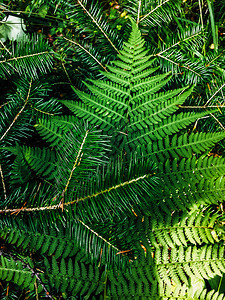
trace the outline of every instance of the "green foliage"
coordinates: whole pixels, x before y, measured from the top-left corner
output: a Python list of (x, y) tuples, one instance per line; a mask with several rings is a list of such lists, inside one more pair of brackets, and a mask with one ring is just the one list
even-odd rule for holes
[[(64, 36), (57, 43), (56, 66), (60, 64), (73, 88), (64, 99), (56, 100), (54, 86), (53, 93), (49, 87), (50, 78), (44, 75), (50, 68), (50, 52), (46, 52), (43, 57), (38, 48), (26, 48), (32, 60), (27, 59), (19, 54), (12, 65), (17, 71), (10, 74), (15, 85), (8, 94), (3, 93), (0, 123), (0, 174), (1, 180), (0, 225), (1, 249), (0, 278), (3, 283), (9, 281), (15, 291), (29, 291), (30, 299), (44, 298), (119, 299), (224, 299), (223, 291), (211, 284), (216, 276), (222, 277), (225, 270), (224, 249), (224, 222), (223, 203), (225, 187), (225, 160), (215, 153), (215, 146), (224, 139), (224, 131), (205, 132), (197, 125), (200, 119), (214, 117), (216, 105), (208, 105), (223, 88), (222, 82), (211, 94), (202, 93), (203, 104), (191, 109), (190, 104), (198, 91), (191, 83), (197, 82), (203, 86), (205, 80), (213, 78), (213, 68), (209, 70), (193, 56), (192, 66), (188, 47), (193, 46), (196, 53), (205, 41), (197, 24), (190, 25), (185, 32), (181, 30), (181, 20), (175, 19), (181, 33), (155, 48), (149, 45), (151, 39), (147, 35), (146, 44), (141, 34), (173, 19), (172, 9), (178, 5), (179, 1), (152, 3), (148, 1), (129, 1), (129, 12), (137, 22), (130, 19), (132, 28), (129, 40), (127, 36), (130, 26), (121, 29), (125, 40), (123, 47), (119, 31), (112, 30), (109, 20), (103, 16), (100, 3), (85, 1), (70, 2), (38, 1), (36, 8), (32, 0), (25, 12), (31, 16), (37, 12), (40, 18), (47, 19), (53, 5), (57, 4), (55, 12), (65, 8), (69, 20), (75, 18), (78, 24), (72, 28), (79, 38), (83, 33), (90, 40), (99, 41), (99, 46), (87, 47), (86, 41), (73, 40)], [(90, 79), (75, 85), (70, 76), (70, 70), (65, 60), (71, 56), (71, 48), (63, 48), (69, 44), (78, 47), (82, 56), (76, 61), (70, 60), (73, 67), (86, 57), (93, 73)], [(172, 62), (179, 58), (180, 64), (173, 69), (170, 64), (161, 66), (156, 62), (163, 60)], [(184, 78), (177, 80), (177, 74), (184, 67), (185, 71)], [(28, 76), (21, 76), (21, 70), (28, 70)], [(18, 50), (23, 46), (19, 42), (13, 46)], [(100, 79), (96, 80), (96, 72), (101, 69)], [(85, 78), (87, 71), (76, 79)], [(188, 56), (181, 57), (186, 51)], [(196, 73), (197, 67), (201, 78)], [(117, 60), (114, 55), (119, 52)]]
[(47, 73), (52, 67), (52, 58), (51, 51), (47, 44), (46, 44), (42, 38), (33, 37), (29, 40), (24, 39), (24, 41), (21, 41), (16, 44), (14, 43), (7, 48), (5, 47), (1, 49), (0, 70), (0, 77), (5, 78), (9, 77), (10, 75), (15, 74), (21, 76), (26, 76), (34, 78), (38, 78), (38, 73)]

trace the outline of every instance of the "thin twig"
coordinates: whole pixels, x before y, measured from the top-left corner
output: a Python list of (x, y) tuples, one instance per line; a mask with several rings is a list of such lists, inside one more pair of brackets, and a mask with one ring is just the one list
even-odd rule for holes
[(203, 20), (202, 9), (201, 0), (198, 0), (200, 13), (201, 24), (202, 30), (204, 27)]
[(80, 0), (77, 1), (78, 3), (84, 10), (87, 14), (92, 20), (96, 25), (98, 28), (103, 34), (112, 46), (116, 51), (118, 54), (119, 52), (119, 51), (112, 42), (110, 38), (107, 35), (102, 28), (94, 18), (89, 12)]
[(140, 14), (141, 4), (142, 0), (139, 0), (138, 9), (137, 22), (136, 22), (138, 25), (140, 18)]
[(67, 77), (71, 85), (73, 86), (73, 84), (66, 69), (65, 66), (65, 65), (62, 61), (62, 66)]
[(12, 55), (12, 54), (4, 44), (0, 39), (0, 42), (3, 48), (11, 55)]
[(199, 35), (203, 33), (201, 32), (197, 32), (199, 33), (196, 33), (183, 39), (184, 40), (181, 40), (167, 48), (156, 54), (154, 55), (158, 56), (161, 56), (161, 54), (180, 44), (188, 40), (193, 38), (194, 37)]
[(90, 231), (95, 235), (106, 243), (111, 247), (115, 249), (115, 250), (120, 252), (121, 251), (120, 249), (116, 247), (108, 241), (103, 237), (101, 236), (87, 225), (82, 221), (79, 219), (78, 220), (79, 222)]
[(43, 111), (32, 106), (31, 105), (32, 109), (33, 109), (41, 113), (53, 116), (56, 114), (52, 113), (51, 113)]
[(0, 141), (5, 137), (16, 121), (17, 119), (23, 111), (24, 110), (27, 103), (29, 99), (30, 95), (31, 88), (32, 84), (32, 78), (29, 84), (29, 87), (27, 97), (23, 106), (17, 114), (12, 122), (8, 128), (5, 132), (0, 139)]
[(223, 55), (225, 50), (223, 50), (220, 54), (215, 57), (208, 63), (207, 63), (206, 67), (210, 66), (210, 64), (211, 64), (216, 60)]
[(9, 102), (6, 102), (4, 103), (1, 105), (0, 106), (1, 109), (2, 107), (9, 104)]
[(208, 100), (205, 104), (204, 106), (206, 106), (218, 92), (225, 86), (225, 82), (214, 94), (209, 98), (211, 99), (208, 99)]
[(65, 37), (62, 38), (70, 42), (71, 43), (72, 43), (79, 47), (91, 56), (103, 69), (107, 72), (106, 66), (105, 68), (98, 59), (94, 56), (86, 49), (81, 45), (80, 44)]
[(213, 117), (223, 130), (225, 130), (225, 128), (219, 120), (211, 113), (209, 114)]
[(2, 183), (4, 194), (5, 201), (7, 198), (6, 188), (5, 185), (4, 178), (1, 165), (0, 163), (0, 171)]
[(36, 295), (36, 300), (39, 300), (38, 294), (38, 290), (37, 281), (35, 279), (35, 284), (34, 282)]

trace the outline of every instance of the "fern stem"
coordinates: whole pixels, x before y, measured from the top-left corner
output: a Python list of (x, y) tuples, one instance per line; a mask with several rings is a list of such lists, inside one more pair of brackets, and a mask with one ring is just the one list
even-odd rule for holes
[(7, 199), (6, 186), (5, 185), (4, 178), (1, 165), (0, 163), (0, 171), (2, 183), (4, 194), (5, 201)]
[(84, 10), (91, 19), (96, 25), (98, 28), (102, 33), (108, 41), (116, 51), (117, 53), (121, 53), (119, 51), (112, 42), (111, 40), (104, 31), (95, 19), (86, 8), (80, 0), (77, 1), (78, 3)]
[(39, 272), (38, 274), (33, 268), (31, 268), (29, 264), (24, 262), (24, 260), (18, 258), (14, 255), (8, 252), (6, 254), (5, 252), (1, 250), (0, 253), (0, 255), (3, 255), (8, 256), (14, 260), (14, 261), (19, 260), (23, 265), (25, 267), (31, 271), (33, 276), (35, 276), (39, 283), (42, 287), (46, 294), (46, 297), (51, 299), (54, 300), (54, 299), (50, 294), (42, 281), (39, 276)]
[(105, 68), (98, 59), (94, 56), (86, 49), (81, 45), (80, 44), (65, 37), (62, 38), (70, 42), (71, 43), (72, 43), (78, 46), (79, 47), (92, 57), (103, 69), (107, 72), (106, 66)]
[(157, 6), (147, 14), (143, 17), (140, 19), (139, 24), (141, 22), (151, 14), (159, 8), (171, 0), (167, 0)]
[(29, 84), (29, 87), (27, 97), (23, 106), (17, 114), (12, 122), (8, 128), (5, 132), (0, 139), (0, 141), (2, 141), (4, 137), (5, 137), (16, 121), (17, 119), (23, 111), (25, 108), (29, 99), (30, 95), (31, 88), (32, 84), (32, 78)]
[(202, 106), (187, 106), (177, 105), (181, 108), (188, 108), (192, 109), (199, 108), (203, 109), (208, 108), (219, 108), (217, 109), (221, 108), (225, 108), (225, 105), (221, 104), (223, 105), (214, 105), (204, 106), (206, 105)]
[[(181, 262), (179, 261), (173, 262), (168, 262), (157, 264), (157, 267), (163, 266), (178, 265), (182, 265), (193, 264), (191, 263), (195, 264), (196, 262), (192, 260), (188, 260), (184, 261)], [(220, 261), (224, 262), (225, 260), (223, 257), (222, 258), (218, 258), (204, 259), (206, 258), (198, 259), (197, 262), (200, 263), (204, 263), (206, 265), (210, 263), (210, 262), (214, 262), (218, 263), (218, 261)]]

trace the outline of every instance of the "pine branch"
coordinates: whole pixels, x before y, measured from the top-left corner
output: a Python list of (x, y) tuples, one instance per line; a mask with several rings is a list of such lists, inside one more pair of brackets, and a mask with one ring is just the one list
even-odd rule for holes
[(225, 85), (225, 82), (211, 97), (207, 100), (204, 106), (205, 108), (209, 102), (222, 90)]
[(197, 72), (193, 69), (188, 66), (186, 66), (182, 64), (178, 63), (173, 60), (171, 59), (173, 58), (169, 58), (160, 54), (157, 54), (155, 55), (163, 59), (164, 59), (180, 68), (183, 68), (189, 71), (190, 71), (195, 74), (199, 77), (201, 78), (202, 76), (201, 74)]
[(154, 12), (165, 4), (169, 2), (171, 0), (166, 0), (160, 4), (150, 11), (144, 16), (140, 19), (139, 23), (140, 23), (145, 19), (148, 17)]
[(35, 53), (21, 56), (17, 57), (7, 58), (9, 59), (0, 60), (0, 64), (8, 63), (12, 61), (17, 61), (21, 59), (21, 60), (25, 58), (28, 58), (38, 56), (45, 54), (49, 54), (49, 51), (45, 51), (43, 52)]
[(62, 193), (63, 198), (62, 199), (60, 202), (59, 206), (63, 211), (64, 201), (64, 196), (67, 190), (71, 180), (74, 172), (77, 166), (78, 165), (80, 164), (82, 157), (82, 152), (81, 154), (84, 145), (86, 141), (87, 135), (88, 137), (89, 130), (87, 130), (84, 136), (83, 140), (81, 144), (77, 155), (73, 166), (69, 176), (68, 180), (64, 189)]
[(81, 220), (78, 219), (78, 223), (79, 222), (87, 229), (100, 239), (103, 241), (109, 246), (114, 249), (118, 252), (121, 252), (122, 250), (116, 247), (106, 239), (100, 235), (95, 231), (87, 225)]
[(17, 114), (12, 122), (4, 133), (0, 139), (0, 141), (2, 141), (12, 127), (20, 115), (21, 115), (25, 108), (28, 102), (30, 95), (32, 83), (32, 79), (31, 79), (29, 84), (29, 88), (27, 94), (27, 96), (25, 100), (23, 99), (24, 100), (24, 104), (20, 110)]
[(78, 0), (77, 1), (77, 2), (83, 9), (86, 13), (96, 25), (98, 28), (102, 33), (111, 45), (116, 51), (118, 54), (119, 52), (119, 51), (113, 43), (106, 33), (97, 21), (90, 13), (83, 4), (82, 1)]
[(104, 70), (104, 71), (108, 72), (107, 71), (106, 67), (103, 66), (100, 61), (85, 48), (80, 44), (77, 42), (71, 40), (65, 37), (63, 37), (63, 39), (73, 44), (74, 44), (84, 51), (94, 59)]
[[(106, 189), (99, 191), (90, 195), (85, 196), (69, 202), (64, 203), (63, 206), (65, 207), (73, 205), (90, 199), (95, 198), (100, 195), (104, 195), (111, 192), (111, 191), (119, 189), (133, 184), (145, 179), (155, 176), (155, 172), (154, 174), (146, 174), (121, 183), (110, 187)], [(60, 206), (57, 204), (58, 205), (46, 206), (29, 208), (25, 207), (13, 209), (8, 209), (0, 210), (0, 213), (14, 213), (19, 211), (20, 212), (28, 212), (57, 210)]]

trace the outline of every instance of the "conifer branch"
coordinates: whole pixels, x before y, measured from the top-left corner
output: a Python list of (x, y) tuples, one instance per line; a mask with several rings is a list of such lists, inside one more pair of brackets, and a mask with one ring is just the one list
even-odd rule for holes
[(9, 50), (0, 39), (0, 43), (4, 49), (8, 52), (9, 55), (13, 55), (12, 54)]
[(98, 59), (94, 56), (86, 49), (81, 45), (80, 44), (65, 37), (63, 37), (63, 39), (73, 44), (74, 44), (80, 48), (93, 58), (104, 70), (105, 71), (107, 72), (106, 66), (105, 68)]
[(106, 243), (111, 247), (119, 252), (121, 251), (120, 249), (116, 247), (111, 243), (103, 237), (97, 233), (97, 232), (92, 229), (82, 221), (79, 219), (77, 220), (86, 228), (90, 231), (96, 236), (102, 240)]
[[(129, 180), (108, 188), (92, 194), (84, 197), (82, 197), (72, 201), (64, 203), (63, 206), (70, 206), (86, 200), (97, 197), (97, 196), (106, 194), (113, 190), (116, 190), (122, 187), (124, 187), (144, 179), (146, 179), (155, 175), (155, 173), (151, 174), (146, 174), (142, 176)], [(62, 207), (58, 204), (56, 205), (51, 206), (35, 207), (31, 208), (23, 207), (19, 209), (18, 208), (14, 209), (6, 209), (0, 210), (0, 213), (14, 213), (19, 211), (20, 212), (29, 212), (40, 211), (55, 210)]]
[(95, 19), (86, 8), (83, 4), (82, 1), (78, 0), (77, 2), (83, 9), (91, 19), (96, 25), (98, 28), (102, 33), (111, 45), (116, 51), (118, 54), (119, 52), (119, 51), (108, 36), (102, 28)]
[(177, 63), (174, 61), (170, 59), (165, 56), (162, 55), (158, 53), (158, 54), (155, 55), (157, 56), (168, 61), (173, 64), (181, 68), (183, 68), (192, 72), (197, 75), (197, 76), (202, 77), (200, 73), (197, 72), (188, 66), (182, 65), (178, 63)]
[(37, 56), (45, 54), (49, 54), (49, 51), (42, 51), (44, 52), (35, 53), (22, 56), (10, 58), (2, 60), (0, 60), (0, 64), (5, 63), (7, 63), (11, 61), (16, 61), (20, 59), (25, 59), (25, 58)]
[(72, 177), (74, 172), (76, 168), (80, 163), (82, 157), (82, 153), (81, 153), (87, 137), (89, 132), (89, 130), (87, 130), (84, 137), (82, 142), (78, 153), (76, 157), (75, 162), (69, 176), (68, 180), (64, 189), (62, 193), (62, 200), (60, 201), (59, 208), (60, 206), (63, 210), (64, 202), (64, 196), (67, 190)]
[(222, 90), (225, 85), (225, 82), (212, 96), (208, 99), (204, 106), (208, 106), (206, 105), (215, 97), (218, 92)]
[(152, 10), (140, 19), (139, 23), (143, 21), (144, 19), (148, 17), (155, 11), (159, 8), (163, 6), (165, 4), (171, 0), (166, 0), (157, 6)]
[(180, 40), (172, 45), (156, 54), (155, 55), (159, 56), (161, 55), (165, 52), (171, 49), (172, 48), (177, 46), (182, 43), (194, 38), (195, 37), (202, 34), (202, 31), (201, 31), (199, 32), (198, 32), (185, 38), (182, 40)]
[(15, 117), (14, 119), (8, 128), (5, 132), (0, 139), (0, 141), (4, 139), (4, 138), (7, 134), (14, 124), (25, 108), (28, 102), (30, 95), (32, 83), (32, 78), (29, 84), (29, 87), (26, 99), (23, 106), (22, 107)]

